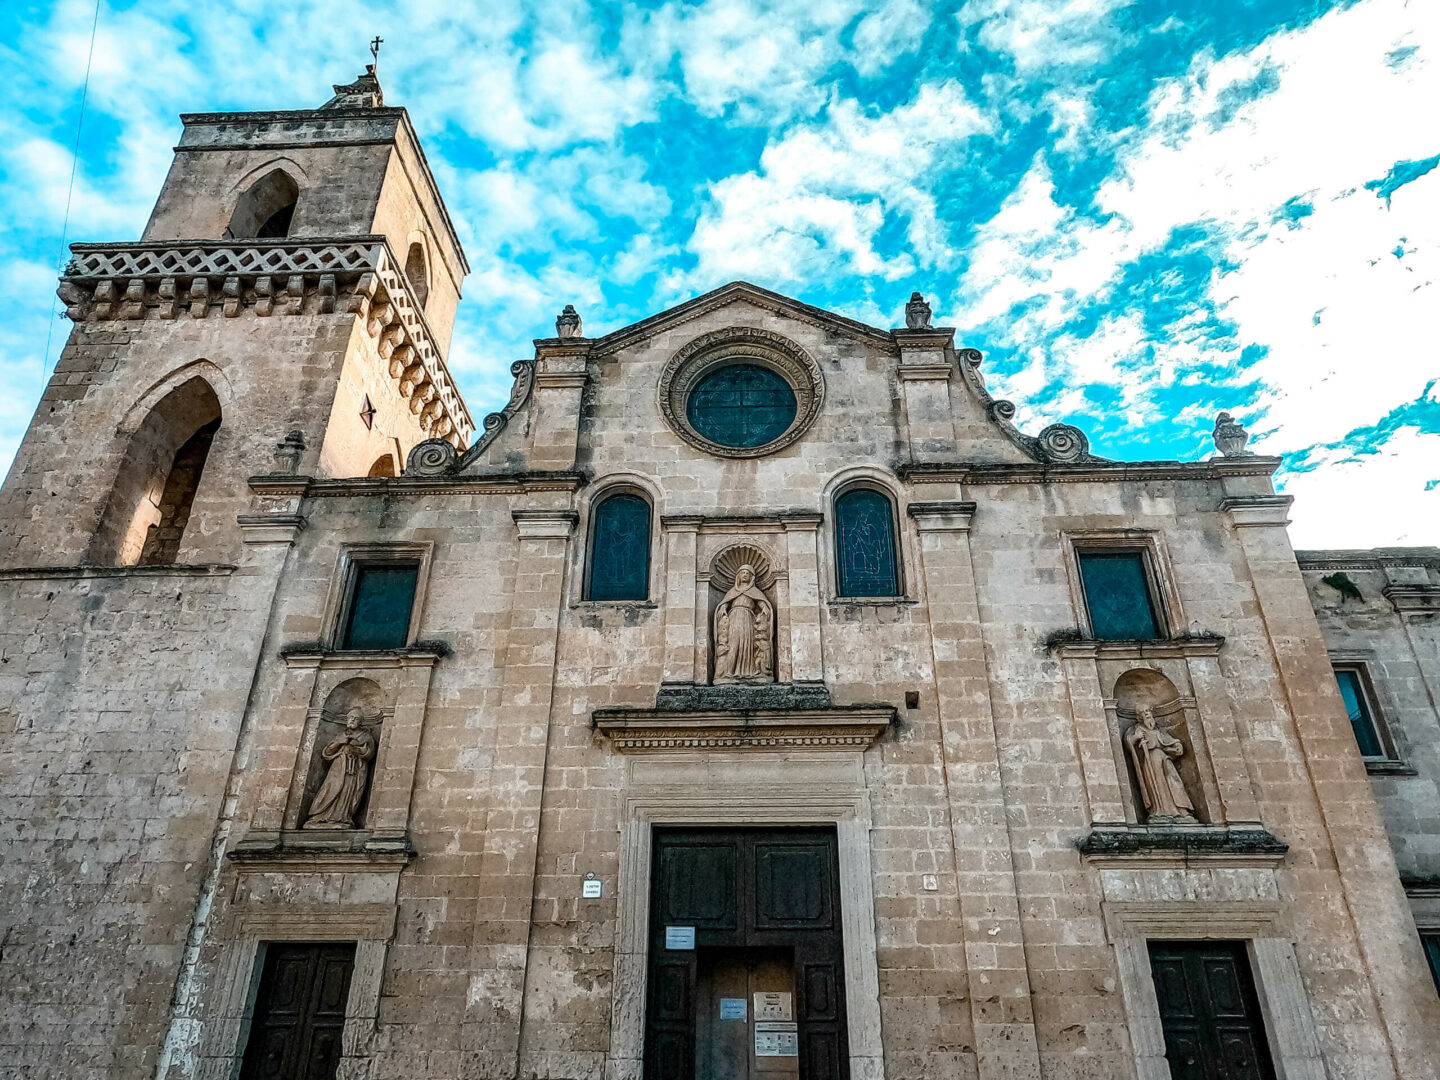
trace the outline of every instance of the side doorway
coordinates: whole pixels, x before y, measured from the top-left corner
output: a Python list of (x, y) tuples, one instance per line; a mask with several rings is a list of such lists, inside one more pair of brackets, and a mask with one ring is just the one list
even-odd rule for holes
[(240, 1076), (242, 1080), (334, 1080), (342, 1049), (342, 1034), (356, 950), (354, 943), (285, 943), (267, 945)]
[(1243, 942), (1202, 941), (1151, 941), (1148, 947), (1172, 1080), (1276, 1080), (1246, 947)]
[(845, 1018), (843, 954), (836, 834), (832, 826), (752, 829), (656, 828), (652, 861), (645, 1065), (645, 1080), (848, 1080), (849, 1054)]

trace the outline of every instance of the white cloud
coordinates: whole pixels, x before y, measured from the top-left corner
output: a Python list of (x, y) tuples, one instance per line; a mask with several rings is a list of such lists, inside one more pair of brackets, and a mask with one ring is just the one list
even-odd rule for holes
[[(1248, 52), (1225, 57), (1199, 56), (1186, 76), (1164, 81), (1151, 96), (1146, 124), (1120, 153), (1118, 174), (1101, 187), (1089, 217), (1059, 203), (1043, 158), (979, 236), (962, 289), (961, 320), (970, 325), (1002, 319), (1013, 303), (1034, 304), (1005, 334), (1017, 343), (1050, 336), (1092, 301), (1107, 302), (1125, 266), (1145, 253), (1161, 251), (1175, 227), (1198, 222), (1213, 232), (1236, 269), (1211, 275), (1209, 297), (1236, 329), (1231, 360), (1249, 343), (1269, 350), (1250, 372), (1265, 388), (1249, 419), (1269, 431), (1256, 448), (1277, 453), (1335, 441), (1416, 397), (1440, 368), (1433, 326), (1440, 271), (1440, 170), (1395, 191), (1389, 207), (1363, 184), (1385, 175), (1397, 161), (1425, 158), (1440, 151), (1432, 126), (1415, 123), (1414, 102), (1440, 100), (1440, 7), (1376, 0), (1329, 14), (1303, 29), (1277, 34)], [(1220, 358), (1193, 318), (1142, 340), (1101, 334), (1084, 343), (1060, 337), (1041, 358), (1048, 378), (1079, 375), (1103, 385), (1113, 381), (1095, 354), (1111, 348), (1127, 402), (1146, 417), (1146, 396), (1180, 373), (1200, 373)], [(1158, 364), (1134, 386), (1127, 371), (1144, 347), (1155, 348)], [(1276, 219), (1281, 206), (1299, 195), (1314, 211), (1292, 222)], [(1397, 42), (1418, 39), (1428, 43), (1402, 65), (1387, 61)], [(1364, 464), (1366, 483), (1389, 467), (1389, 453)], [(1212, 387), (1217, 405), (1235, 405), (1219, 385)]]
[[(822, 124), (798, 126), (765, 148), (758, 170), (722, 180), (710, 187), (711, 204), (702, 214), (688, 247), (699, 259), (692, 279), (704, 289), (734, 277), (752, 277), (773, 282), (796, 283), (850, 273), (877, 275), (890, 281), (914, 272), (917, 256), (929, 266), (950, 252), (926, 183), (935, 167), (959, 156), (967, 138), (987, 129), (987, 122), (956, 83), (923, 85), (913, 101), (888, 113), (869, 116), (850, 101), (836, 101)], [(875, 249), (887, 213), (898, 213), (906, 218), (908, 250), (887, 258)]]
[(1021, 73), (1032, 73), (1043, 69), (1091, 66), (1112, 55), (1129, 38), (1116, 15), (1134, 0), (968, 0), (957, 16), (963, 27), (976, 27), (977, 40), (988, 50), (1008, 54)]

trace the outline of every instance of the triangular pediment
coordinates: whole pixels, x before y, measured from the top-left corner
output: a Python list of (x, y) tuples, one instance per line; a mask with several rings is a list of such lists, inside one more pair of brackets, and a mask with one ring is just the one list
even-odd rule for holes
[(636, 342), (655, 336), (676, 326), (734, 304), (742, 304), (820, 327), (829, 331), (893, 349), (894, 339), (890, 331), (863, 323), (744, 281), (734, 281), (596, 339), (591, 346), (590, 356), (603, 356), (612, 354)]

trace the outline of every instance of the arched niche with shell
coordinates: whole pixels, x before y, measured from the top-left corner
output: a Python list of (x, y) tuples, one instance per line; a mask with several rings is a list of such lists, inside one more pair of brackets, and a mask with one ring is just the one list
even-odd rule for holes
[(713, 684), (763, 685), (776, 682), (776, 621), (775, 580), (770, 554), (754, 542), (742, 542), (727, 547), (714, 556), (710, 569), (711, 618), (711, 680)]
[(364, 827), (381, 726), (387, 713), (382, 689), (370, 679), (355, 676), (335, 687), (328, 695), (315, 728), (302, 796), (302, 810), (298, 823), (304, 829), (340, 829)]

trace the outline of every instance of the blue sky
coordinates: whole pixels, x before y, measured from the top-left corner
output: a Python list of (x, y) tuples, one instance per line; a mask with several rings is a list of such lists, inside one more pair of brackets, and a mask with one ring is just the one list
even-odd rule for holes
[[(509, 367), (572, 301), (595, 336), (738, 277), (885, 327), (897, 325), (910, 290), (921, 289), (964, 344), (982, 349), (991, 389), (1016, 401), (1023, 428), (1064, 420), (1086, 429), (1095, 452), (1120, 459), (1204, 458), (1215, 413), (1228, 408), (1253, 431), (1252, 449), (1286, 455), (1282, 486), (1297, 497), (1291, 536), (1298, 547), (1440, 543), (1440, 10), (1433, 0), (1272, 1), (972, 0), (942, 6), (910, 0), (713, 0), (635, 4), (512, 3), (104, 2), (101, 9), (69, 226), (70, 241), (136, 239), (168, 166), (182, 111), (314, 107), (362, 68), (369, 36), (385, 37), (380, 68), (388, 102), (410, 109), (472, 262), (450, 361), (477, 416), (505, 400)], [(9, 462), (68, 329), (52, 297), (94, 1), (8, 2), (0, 15), (8, 103), (0, 121), (0, 278), (11, 312), (0, 328), (0, 461)]]

